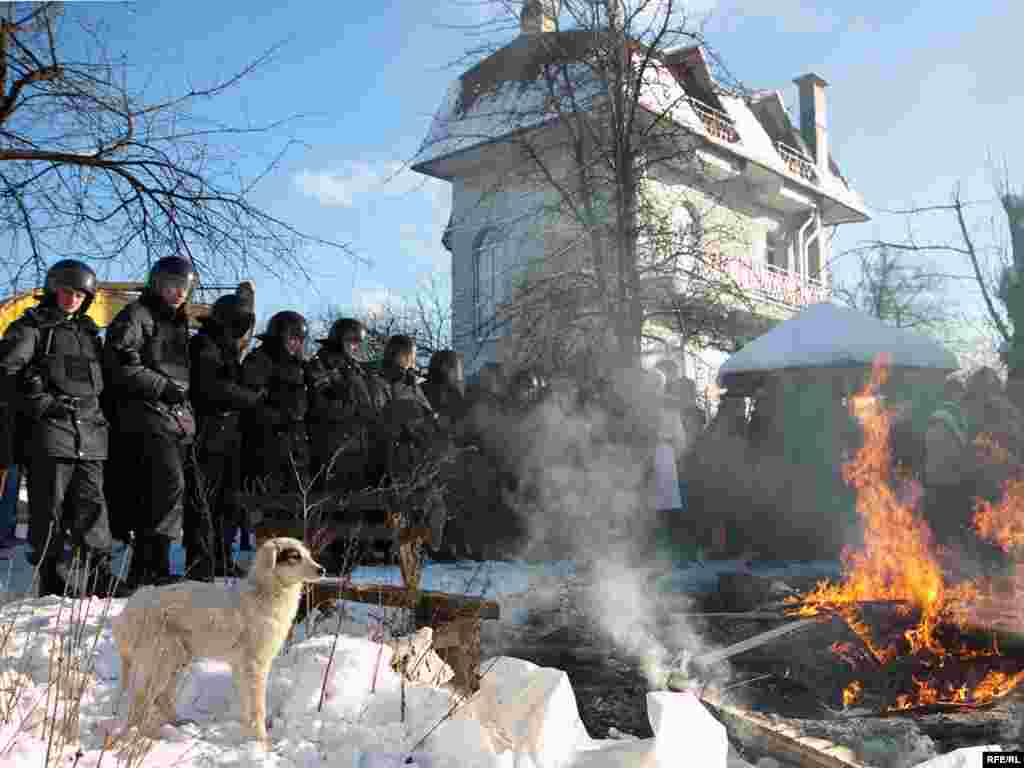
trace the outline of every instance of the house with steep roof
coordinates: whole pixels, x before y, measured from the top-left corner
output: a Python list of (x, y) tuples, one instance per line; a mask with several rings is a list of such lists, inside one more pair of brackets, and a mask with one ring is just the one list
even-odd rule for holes
[[(644, 79), (637, 102), (652, 115), (672, 120), (687, 151), (671, 162), (652, 165), (645, 182), (656, 193), (676, 226), (690, 237), (704, 236), (727, 218), (731, 236), (702, 246), (721, 251), (723, 268), (749, 299), (734, 308), (736, 346), (765, 329), (765, 321), (785, 319), (801, 308), (830, 298), (830, 231), (840, 224), (868, 221), (866, 205), (841, 172), (829, 147), (826, 82), (815, 73), (797, 77), (800, 122), (792, 121), (779, 91), (765, 91), (741, 95), (719, 85), (701, 46), (653, 52), (654, 77)], [(529, 278), (529, 265), (564, 258), (573, 241), (573, 224), (551, 215), (550, 191), (517, 179), (516, 168), (524, 163), (522, 137), (528, 133), (540, 145), (561, 130), (563, 100), (572, 98), (574, 110), (602, 110), (607, 103), (607, 84), (588, 79), (582, 57), (595, 38), (594, 30), (557, 30), (557, 3), (525, 0), (520, 35), (461, 75), (450, 87), (433, 121), (412, 169), (452, 184), (452, 219), (442, 239), (452, 256), (452, 323), (455, 348), (464, 354), (468, 374), (487, 361), (501, 361), (514, 326), (488, 323), (513, 296), (517, 282)], [(579, 70), (572, 93), (558, 94), (545, 79), (545, 67), (553, 63)], [(714, 373), (701, 367), (726, 356), (689, 348), (683, 352), (688, 376), (700, 380)], [(556, 137), (545, 146), (560, 147)]]

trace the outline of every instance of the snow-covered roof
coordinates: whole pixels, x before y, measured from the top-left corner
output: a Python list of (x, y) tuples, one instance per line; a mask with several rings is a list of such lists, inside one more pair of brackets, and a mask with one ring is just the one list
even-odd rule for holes
[(871, 365), (881, 353), (887, 353), (893, 366), (955, 370), (958, 366), (957, 358), (939, 342), (913, 331), (892, 327), (869, 315), (829, 303), (818, 303), (810, 306), (753, 341), (728, 359), (719, 370), (718, 379), (720, 385), (733, 375), (789, 369)]
[[(481, 145), (501, 140), (521, 131), (536, 128), (559, 118), (559, 109), (550, 105), (551, 87), (544, 77), (544, 68), (555, 60), (570, 68), (568, 80), (577, 101), (576, 110), (585, 110), (605, 92), (605, 85), (582, 60), (589, 46), (595, 45), (592, 32), (570, 31), (537, 35), (522, 35), (466, 72), (450, 86), (414, 162), (414, 170), (438, 176), (438, 162)], [(686, 66), (691, 67), (701, 87), (713, 90), (722, 110), (732, 120), (740, 140), (729, 142), (708, 131), (693, 109), (685, 91), (678, 75), (681, 60), (677, 52), (671, 62), (651, 61), (638, 103), (659, 114), (670, 113), (677, 124), (702, 136), (712, 144), (773, 171), (793, 185), (813, 190), (840, 204), (846, 212), (837, 214), (836, 220), (867, 219), (867, 210), (862, 197), (847, 185), (832, 157), (828, 173), (818, 168), (819, 183), (810, 182), (787, 165), (759, 117), (743, 98), (725, 92), (716, 85), (700, 49), (685, 52)]]

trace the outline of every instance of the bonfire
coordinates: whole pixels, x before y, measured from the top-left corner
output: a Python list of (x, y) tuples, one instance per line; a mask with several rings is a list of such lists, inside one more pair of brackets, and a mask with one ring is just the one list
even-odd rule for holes
[[(864, 644), (874, 665), (893, 678), (906, 680), (906, 691), (880, 693), (886, 712), (940, 706), (975, 707), (988, 704), (1012, 690), (1024, 677), (1024, 661), (1002, 655), (994, 631), (977, 633), (985, 618), (996, 613), (999, 602), (992, 584), (977, 581), (947, 584), (932, 534), (916, 506), (922, 494), (912, 479), (893, 472), (890, 447), (890, 415), (877, 394), (889, 375), (885, 356), (877, 359), (867, 386), (849, 401), (850, 412), (863, 427), (864, 445), (843, 468), (843, 478), (856, 492), (856, 509), (865, 529), (862, 548), (843, 554), (843, 577), (840, 583), (820, 582), (812, 592), (793, 599), (793, 612), (802, 616), (839, 615)], [(972, 525), (979, 536), (1012, 553), (1024, 544), (1024, 479), (1008, 480), (1002, 500), (997, 504), (977, 500)], [(896, 636), (868, 617), (869, 608), (882, 606), (901, 626)], [(845, 706), (857, 704), (868, 691), (865, 681), (853, 680), (842, 693)], [(860, 662), (849, 643), (836, 643), (831, 650), (855, 668)], [(996, 457), (1000, 451), (990, 436), (981, 436), (980, 446)], [(966, 521), (973, 510), (964, 510)]]

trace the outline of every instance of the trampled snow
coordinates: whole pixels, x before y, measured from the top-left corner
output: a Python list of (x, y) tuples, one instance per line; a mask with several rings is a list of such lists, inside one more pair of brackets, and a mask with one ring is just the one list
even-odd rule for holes
[[(505, 768), (558, 768), (615, 765), (679, 766), (680, 733), (687, 733), (688, 753), (701, 742), (699, 766), (725, 766), (725, 732), (690, 694), (650, 694), (654, 738), (627, 743), (590, 739), (580, 719), (572, 687), (565, 672), (506, 657), (483, 660), (480, 693), (462, 704), (448, 689), (403, 683), (391, 667), (391, 648), (368, 636), (321, 635), (291, 645), (275, 660), (267, 696), (272, 745), (268, 751), (248, 740), (241, 729), (229, 666), (210, 660), (198, 660), (186, 675), (177, 697), (179, 724), (165, 726), (140, 764), (153, 767), (262, 764), (284, 768), (406, 766)], [(3, 696), (12, 713), (0, 731), (0, 767), (35, 768), (43, 763), (54, 726), (74, 707), (74, 695), (66, 697), (52, 685), (55, 645), (62, 636), (78, 638), (59, 653), (84, 677), (76, 740), (69, 740), (67, 756), (80, 768), (116, 765), (132, 741), (118, 712), (120, 664), (108, 623), (123, 607), (123, 600), (76, 600), (51, 597), (12, 602), (0, 609), (0, 627), (11, 628), (2, 662), (3, 692), (21, 690), (14, 705)]]
[[(165, 726), (139, 765), (155, 768), (259, 765), (277, 768), (658, 768), (690, 766), (740, 768), (747, 765), (730, 752), (723, 727), (690, 694), (652, 693), (646, 698), (654, 739), (591, 739), (584, 727), (567, 673), (509, 657), (483, 659), (480, 693), (464, 703), (445, 687), (403, 683), (391, 667), (392, 649), (380, 640), (380, 609), (346, 604), (348, 620), (320, 622), (308, 638), (302, 625), (273, 665), (268, 693), (271, 745), (268, 750), (247, 739), (237, 719), (238, 706), (228, 665), (210, 660), (197, 660), (182, 682), (177, 698), (178, 724)], [(125, 765), (124, 720), (117, 716), (120, 664), (108, 623), (124, 607), (122, 600), (13, 599), (28, 592), (30, 574), (21, 551), (14, 551), (7, 562), (8, 603), (0, 609), (0, 642), (7, 638), (0, 660), (0, 716), (7, 712), (6, 723), (0, 724), (0, 768), (42, 768), (55, 710), (60, 717), (75, 713), (74, 699), (47, 685), (58, 656), (78, 662), (69, 678), (84, 691), (76, 730), (61, 764), (82, 768)], [(520, 597), (574, 573), (571, 563), (503, 563), (426, 565), (423, 588), (485, 595), (502, 603), (503, 623), (526, 619), (506, 609)], [(697, 591), (712, 587), (719, 572), (749, 568), (743, 563), (682, 564), (661, 577), (657, 589)], [(752, 572), (784, 579), (787, 574), (831, 574), (835, 563), (764, 563)], [(357, 568), (355, 581), (399, 584), (398, 568)], [(78, 638), (55, 656), (55, 639)]]

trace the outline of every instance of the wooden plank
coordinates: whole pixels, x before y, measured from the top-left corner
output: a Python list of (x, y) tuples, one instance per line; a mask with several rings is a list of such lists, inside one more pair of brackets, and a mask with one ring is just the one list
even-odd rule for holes
[(852, 750), (824, 739), (801, 736), (794, 728), (774, 723), (763, 715), (746, 711), (720, 701), (714, 694), (705, 693), (702, 700), (726, 727), (730, 735), (744, 747), (801, 768), (869, 768), (858, 760)]
[[(331, 597), (342, 600), (379, 605), (387, 607), (409, 607), (409, 593), (404, 587), (391, 585), (359, 585), (349, 584), (341, 579), (329, 577), (311, 583), (317, 595), (316, 603)], [(431, 591), (419, 591), (417, 602), (432, 608), (437, 608), (449, 615), (478, 615), (482, 619), (500, 619), (500, 606), (496, 601), (463, 595)]]

